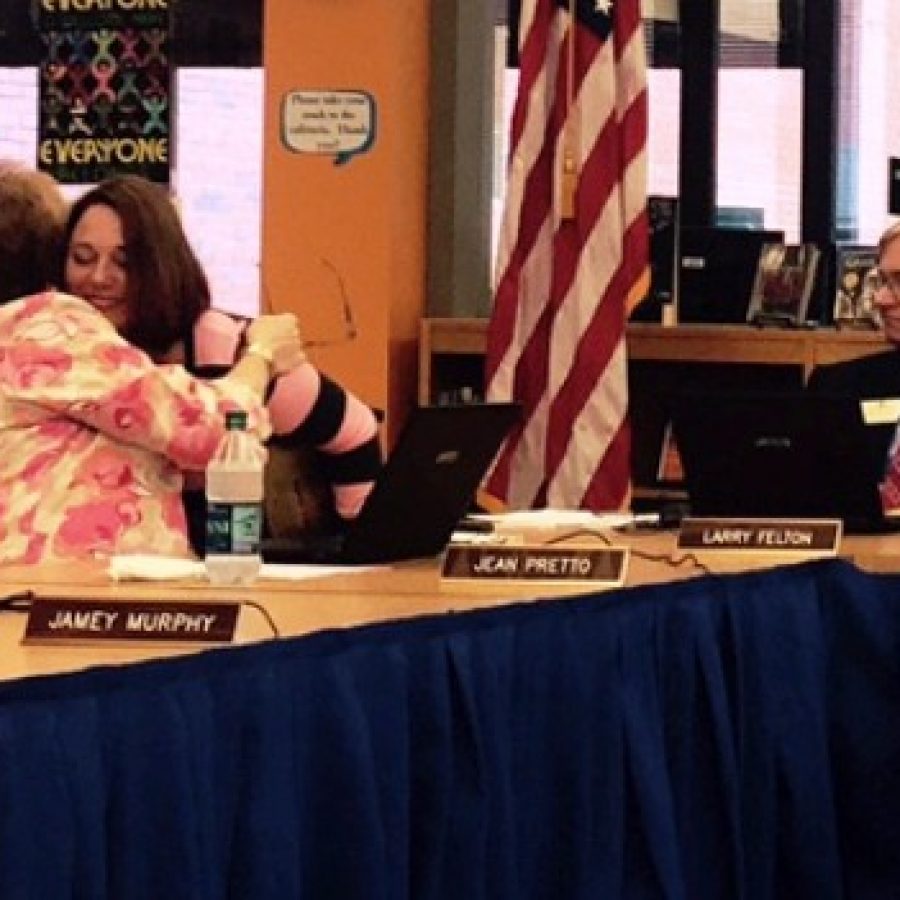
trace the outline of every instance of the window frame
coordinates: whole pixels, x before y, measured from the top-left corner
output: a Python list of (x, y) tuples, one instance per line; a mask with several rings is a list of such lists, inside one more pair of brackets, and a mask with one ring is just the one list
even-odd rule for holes
[[(839, 0), (817, 0), (811, 3), (804, 3), (799, 58), (794, 59), (792, 51), (781, 56), (780, 65), (796, 65), (803, 70), (803, 106), (801, 190), (801, 239), (826, 248), (834, 243), (836, 231), (836, 154), (838, 27)], [(691, 0), (681, 4), (681, 63), (682, 73), (680, 159), (691, 160), (690, 168), (682, 164), (679, 177), (680, 224), (698, 227), (713, 225), (715, 216), (717, 83), (719, 66), (719, 0)], [(795, 6), (792, 0), (779, 0), (783, 14)]]

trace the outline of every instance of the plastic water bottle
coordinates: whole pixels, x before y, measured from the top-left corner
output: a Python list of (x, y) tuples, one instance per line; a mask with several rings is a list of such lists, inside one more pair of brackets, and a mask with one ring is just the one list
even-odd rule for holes
[(246, 431), (247, 417), (244, 411), (226, 413), (226, 432), (206, 470), (206, 495), (207, 499), (205, 567), (210, 582), (217, 584), (250, 584), (257, 578), (261, 562), (259, 550), (263, 516), (263, 472), (265, 455), (259, 441)]

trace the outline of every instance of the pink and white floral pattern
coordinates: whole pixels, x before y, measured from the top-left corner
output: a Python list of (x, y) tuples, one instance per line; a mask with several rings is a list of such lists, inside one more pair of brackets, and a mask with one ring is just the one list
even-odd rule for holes
[(49, 291), (0, 307), (0, 563), (34, 563), (127, 552), (190, 555), (181, 494), (185, 472), (202, 472), (223, 433), (225, 411), (240, 408), (248, 411), (250, 428), (264, 439), (268, 434), (268, 415), (250, 390), (227, 377), (213, 382), (201, 382), (176, 365), (157, 366), (142, 352), (128, 345), (102, 316), (81, 299)]

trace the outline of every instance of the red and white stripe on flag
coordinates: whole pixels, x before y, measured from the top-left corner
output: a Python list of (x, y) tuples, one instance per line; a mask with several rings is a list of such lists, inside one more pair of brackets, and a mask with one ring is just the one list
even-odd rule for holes
[[(497, 259), (497, 287), (489, 329), (485, 379), (489, 400), (516, 400), (524, 414), (499, 454), (484, 487), (513, 508), (553, 507), (601, 510), (620, 508), (629, 498), (630, 471), (625, 326), (631, 300), (646, 275), (648, 256), (645, 153), (647, 126), (646, 60), (639, 0), (522, 0), (519, 40), (520, 82), (512, 119), (507, 194)], [(572, 218), (562, 216), (565, 156), (577, 172)]]

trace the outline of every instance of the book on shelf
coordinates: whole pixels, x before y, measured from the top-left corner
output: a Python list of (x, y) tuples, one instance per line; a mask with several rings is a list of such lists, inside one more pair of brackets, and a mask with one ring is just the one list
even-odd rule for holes
[(880, 317), (874, 305), (878, 251), (875, 246), (845, 245), (836, 247), (835, 262), (835, 291), (833, 315), (834, 323), (840, 327), (876, 328), (880, 327)]
[(746, 320), (755, 324), (791, 326), (804, 325), (821, 253), (812, 243), (795, 244), (767, 243), (761, 247)]
[(484, 402), (483, 392), (471, 386), (465, 385), (463, 386), (446, 388), (439, 390), (436, 400), (437, 405), (444, 406), (450, 406), (476, 404)]
[(631, 314), (631, 319), (635, 321), (658, 322), (662, 321), (662, 310), (664, 305), (672, 301), (674, 296), (675, 260), (675, 251), (678, 208), (678, 199), (672, 196), (650, 195), (647, 199), (647, 210), (649, 229), (649, 247), (650, 279), (646, 296), (641, 300)]

